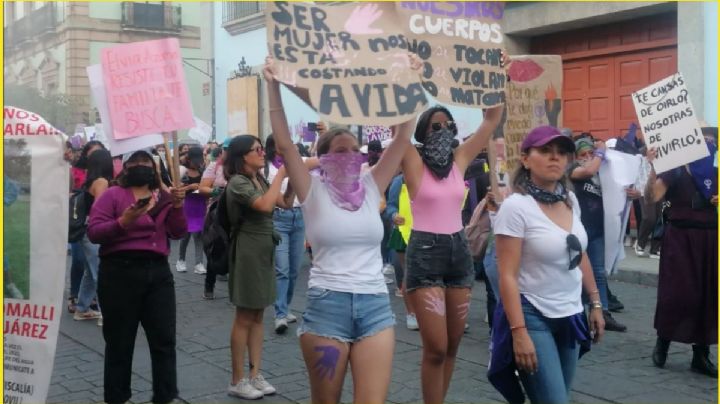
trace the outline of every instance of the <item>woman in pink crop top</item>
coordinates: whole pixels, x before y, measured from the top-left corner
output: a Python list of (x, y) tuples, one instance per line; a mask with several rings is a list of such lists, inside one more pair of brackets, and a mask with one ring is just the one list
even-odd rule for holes
[(424, 403), (437, 403), (444, 402), (453, 370), (458, 347), (463, 334), (470, 304), (470, 291), (474, 280), (473, 265), (461, 219), (461, 211), (464, 198), (464, 173), (469, 164), (488, 144), (488, 140), (500, 121), (503, 111), (502, 106), (487, 110), (482, 123), (471, 138), (463, 144), (458, 146), (456, 125), (451, 114), (445, 107), (435, 106), (424, 112), (419, 118), (414, 136), (423, 145), (417, 148), (408, 148), (403, 159), (402, 166), (412, 203), (413, 227), (406, 251), (406, 288), (410, 299), (415, 308), (423, 345), (421, 376)]

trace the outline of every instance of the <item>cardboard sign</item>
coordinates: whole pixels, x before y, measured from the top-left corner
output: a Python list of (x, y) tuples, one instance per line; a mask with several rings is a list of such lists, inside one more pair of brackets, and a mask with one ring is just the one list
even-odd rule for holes
[(708, 151), (683, 78), (680, 72), (647, 87), (632, 94), (633, 102), (648, 149), (653, 148), (657, 149), (657, 158), (652, 162), (656, 172), (661, 173), (708, 156)]
[(410, 50), (418, 55), (425, 63), (422, 79), (424, 88), (440, 102), (459, 106), (484, 108), (499, 105), (505, 102), (505, 93), (506, 73), (500, 65), (502, 59), (501, 52), (504, 48), (504, 37), (501, 26), (504, 13), (504, 2), (417, 2), (397, 2), (397, 7)]
[(10, 106), (4, 106), (4, 181), (3, 204), (4, 243), (3, 248), (4, 328), (4, 380), (3, 403), (46, 403), (52, 373), (61, 316), (65, 278), (68, 229), (68, 164), (63, 160), (64, 136), (37, 114)]
[(527, 134), (535, 127), (546, 125), (557, 127), (562, 123), (562, 105), (561, 94), (563, 83), (562, 57), (555, 55), (522, 55), (511, 57), (512, 62), (509, 68), (509, 75), (511, 80), (507, 83), (506, 92), (506, 106), (501, 123), (496, 130), (495, 137), (504, 137), (505, 149), (504, 169), (507, 174), (512, 175), (520, 163), (520, 147)]
[(193, 114), (185, 79), (178, 39), (174, 38), (137, 42), (101, 49), (101, 63), (113, 131), (111, 136), (117, 140), (125, 139), (151, 133), (159, 133), (194, 127)]
[(275, 60), (279, 80), (290, 85), (308, 89), (313, 106), (325, 120), (341, 124), (383, 125), (389, 126), (409, 120), (426, 107), (427, 101), (420, 80), (419, 73), (410, 68), (407, 42), (403, 34), (403, 28), (393, 3), (361, 3), (326, 6), (304, 3), (268, 2), (266, 9), (266, 20), (269, 50)]
[(101, 119), (102, 124), (95, 124), (95, 130), (96, 140), (102, 141), (113, 156), (116, 156), (164, 143), (163, 136), (159, 134), (148, 134), (123, 140), (115, 140), (111, 134), (114, 133), (110, 115), (101, 65), (92, 65), (85, 68), (87, 69), (91, 92)]

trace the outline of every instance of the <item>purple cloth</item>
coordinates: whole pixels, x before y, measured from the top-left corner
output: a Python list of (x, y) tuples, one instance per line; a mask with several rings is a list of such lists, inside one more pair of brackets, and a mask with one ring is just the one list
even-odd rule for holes
[(146, 214), (139, 218), (125, 229), (119, 225), (118, 220), (125, 210), (135, 202), (135, 197), (129, 188), (113, 186), (96, 199), (91, 209), (87, 233), (90, 241), (100, 245), (99, 255), (103, 256), (112, 253), (129, 250), (154, 252), (165, 256), (169, 255), (169, 244), (167, 238), (176, 239), (182, 238), (187, 233), (187, 226), (183, 210), (172, 208), (170, 194), (161, 191), (156, 205)]
[(192, 233), (201, 232), (203, 228), (207, 207), (206, 197), (198, 193), (187, 193), (184, 203), (184, 212), (187, 224), (187, 232)]
[[(525, 396), (522, 389), (519, 377), (515, 373), (517, 369), (514, 359), (512, 333), (501, 301), (498, 301), (494, 314), (490, 347), (491, 351), (491, 357), (487, 375), (489, 381), (502, 396), (511, 404), (525, 403)], [(580, 357), (590, 351), (591, 339), (585, 315), (581, 312), (565, 318), (566, 322), (566, 333), (571, 333), (574, 338), (565, 338), (575, 343), (580, 343)], [(525, 297), (521, 295), (522, 303), (528, 303)]]
[(714, 165), (715, 154), (717, 151), (717, 147), (711, 143), (707, 143), (707, 145), (709, 156), (693, 162), (688, 165), (696, 187), (708, 201), (712, 196), (718, 194), (718, 177), (717, 170)]

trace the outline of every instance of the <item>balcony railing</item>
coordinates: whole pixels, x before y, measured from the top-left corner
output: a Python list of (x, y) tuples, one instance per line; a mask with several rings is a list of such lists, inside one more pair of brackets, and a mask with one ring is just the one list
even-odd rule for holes
[(122, 13), (121, 26), (125, 29), (134, 29), (164, 31), (180, 31), (182, 28), (182, 10), (180, 5), (175, 6), (164, 4), (157, 4), (133, 2), (122, 2)]
[(50, 3), (46, 3), (45, 5), (16, 21), (12, 22), (8, 22), (8, 26), (4, 27), (4, 38), (7, 49), (20, 45), (28, 41), (41, 40), (44, 35), (49, 33), (53, 33), (58, 25), (58, 21), (56, 9), (56, 4)]
[(263, 12), (265, 8), (265, 2), (223, 2), (223, 23), (227, 23), (232, 21), (237, 20)]

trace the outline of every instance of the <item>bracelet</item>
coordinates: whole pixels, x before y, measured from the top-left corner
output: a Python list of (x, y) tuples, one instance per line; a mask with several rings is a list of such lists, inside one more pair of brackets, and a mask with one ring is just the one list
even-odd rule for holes
[(282, 107), (271, 108), (273, 107), (269, 108), (269, 112), (273, 112), (280, 111), (284, 110), (284, 107), (280, 106)]
[(511, 332), (518, 329), (523, 329), (527, 327), (524, 325), (518, 325), (520, 326), (516, 326), (510, 327)]
[(593, 309), (603, 309), (602, 304), (600, 301), (592, 301), (590, 304), (590, 308)]
[(602, 159), (600, 160), (605, 160), (605, 151), (604, 151), (600, 149), (596, 149), (593, 154), (595, 155), (593, 156), (599, 157)]

